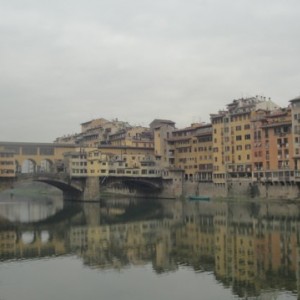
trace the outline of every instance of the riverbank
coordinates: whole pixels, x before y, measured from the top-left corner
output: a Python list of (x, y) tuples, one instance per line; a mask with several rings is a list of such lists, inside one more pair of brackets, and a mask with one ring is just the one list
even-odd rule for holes
[(216, 199), (263, 199), (276, 200), (280, 199), (285, 200), (300, 200), (299, 186), (295, 183), (263, 183), (261, 182), (255, 183), (250, 179), (239, 179), (241, 180), (231, 181), (225, 185), (215, 184), (211, 182), (198, 182), (184, 181), (182, 185), (182, 194), (179, 196), (174, 196), (174, 194), (171, 190), (160, 193), (155, 193), (147, 192), (143, 193), (123, 187), (121, 188), (102, 188), (100, 185), (100, 197), (104, 197), (114, 195), (126, 196), (139, 198), (140, 197), (153, 197), (169, 199), (181, 198), (187, 198), (190, 196), (201, 195)]

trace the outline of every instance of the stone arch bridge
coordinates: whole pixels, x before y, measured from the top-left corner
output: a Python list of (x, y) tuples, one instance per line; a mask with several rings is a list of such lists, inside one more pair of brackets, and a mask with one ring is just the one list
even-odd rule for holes
[[(65, 199), (86, 200), (95, 200), (99, 199), (100, 193), (100, 189), (107, 187), (113, 192), (119, 193), (121, 191), (133, 196), (137, 195), (142, 196), (153, 196), (173, 198), (182, 195), (182, 184), (181, 173), (176, 174), (177, 178), (163, 178), (159, 177), (155, 178), (128, 176), (122, 176), (117, 178), (112, 176), (98, 177), (71, 177), (65, 174), (63, 165), (64, 153), (73, 151), (78, 147), (73, 144), (45, 143), (2, 142), (0, 142), (0, 150), (13, 151), (16, 165), (16, 181), (25, 180), (31, 180), (43, 182), (55, 186), (63, 191)], [(0, 189), (9, 188), (13, 179), (9, 178), (6, 182), (1, 182)], [(28, 167), (32, 168), (26, 172), (22, 172), (22, 167), (25, 162), (30, 162)]]
[(31, 174), (19, 174), (16, 178), (16, 182), (33, 181), (45, 183), (53, 186), (59, 189), (63, 192), (64, 200), (87, 201), (96, 201), (100, 199), (100, 188), (102, 192), (109, 192), (117, 194), (124, 194), (128, 196), (159, 197), (165, 197), (164, 194), (167, 190), (169, 196), (167, 198), (174, 198), (170, 192), (170, 190), (174, 191), (174, 185), (171, 181), (160, 178), (121, 177), (86, 177), (72, 178), (66, 173), (35, 173)]
[(104, 188), (112, 189), (117, 191), (118, 190), (127, 189), (131, 193), (140, 193), (144, 194), (147, 193), (158, 194), (162, 191), (163, 187), (163, 181), (161, 177), (148, 177), (128, 176), (109, 176), (100, 178), (101, 186)]
[[(63, 193), (64, 200), (73, 200), (77, 201), (88, 200), (96, 200), (98, 195), (95, 195), (96, 199), (87, 199), (88, 195), (88, 178), (71, 178), (65, 173), (28, 173), (26, 174), (18, 174), (15, 180), (17, 182), (33, 181), (37, 182), (41, 182), (55, 187), (62, 191)], [(97, 182), (98, 184), (98, 179)]]

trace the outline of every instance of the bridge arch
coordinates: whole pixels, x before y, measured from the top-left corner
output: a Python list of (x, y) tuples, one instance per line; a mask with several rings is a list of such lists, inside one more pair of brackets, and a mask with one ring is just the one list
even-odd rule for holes
[(28, 158), (29, 159), (25, 159), (22, 163), (19, 163), (17, 164), (21, 166), (21, 173), (31, 174), (36, 172), (37, 170), (37, 164), (35, 160)]
[(48, 184), (57, 188), (63, 192), (64, 199), (73, 200), (81, 200), (84, 192), (84, 183), (86, 182), (79, 180), (77, 181), (65, 176), (61, 176), (58, 174), (46, 174), (41, 173), (37, 174), (32, 174), (32, 176), (26, 178), (33, 181), (40, 182)]
[(28, 174), (43, 172), (48, 173), (52, 172), (54, 167), (54, 163), (52, 159), (45, 158), (39, 161), (35, 160), (31, 158), (27, 158), (22, 161), (18, 161), (18, 160), (15, 161), (16, 165), (16, 172), (19, 173), (24, 173)]
[(91, 177), (83, 178), (85, 177), (75, 178), (71, 178), (68, 174), (64, 173), (29, 173), (25, 174), (19, 173), (16, 178), (17, 182), (26, 182), (30, 181), (41, 182), (55, 187), (62, 191), (64, 200), (74, 201), (98, 200), (99, 194), (99, 179), (96, 177)]
[(105, 182), (107, 187), (115, 188), (119, 189), (123, 187), (126, 187), (131, 191), (135, 190), (141, 192), (157, 192), (161, 191), (162, 187), (162, 183), (160, 178), (150, 179), (142, 178), (126, 177), (122, 178), (118, 177), (110, 177)]
[(22, 243), (26, 245), (31, 244), (35, 241), (35, 233), (32, 231), (25, 231), (27, 232), (22, 232), (21, 237)]
[(40, 237), (42, 244), (45, 244), (49, 242), (51, 238), (49, 232), (50, 231), (44, 230), (42, 232), (41, 230)]
[(52, 160), (48, 159), (43, 159), (43, 161), (42, 159), (39, 167), (38, 165), (38, 170), (36, 171), (43, 172), (52, 172), (54, 164)]
[(22, 171), (22, 166), (18, 160), (15, 160), (15, 163), (16, 173), (21, 173)]

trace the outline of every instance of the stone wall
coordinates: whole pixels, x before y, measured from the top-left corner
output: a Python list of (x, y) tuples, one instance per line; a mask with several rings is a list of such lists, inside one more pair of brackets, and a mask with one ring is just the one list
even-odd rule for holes
[(162, 192), (161, 192), (157, 195), (162, 198), (177, 198), (181, 197), (183, 190), (183, 188), (182, 181), (168, 180), (164, 180), (163, 183), (163, 188)]
[(214, 183), (206, 182), (208, 183), (202, 182), (195, 182), (185, 181), (183, 184), (183, 196), (186, 197), (196, 195), (203, 195), (213, 197), (227, 197), (227, 191), (225, 187), (223, 186), (215, 185)]
[(184, 182), (183, 196), (186, 197), (193, 195), (206, 195), (215, 198), (231, 198), (274, 199), (299, 199), (300, 202), (300, 187), (296, 184), (281, 183), (273, 184), (253, 183), (251, 179), (242, 179), (240, 180), (232, 181), (227, 184), (227, 186), (220, 186), (213, 183), (204, 183), (190, 182), (188, 181)]
[(256, 185), (259, 193), (257, 197), (261, 198), (274, 199), (299, 199), (300, 201), (299, 192), (299, 186), (296, 184), (290, 184), (286, 183), (282, 184), (282, 183), (273, 184), (267, 183), (268, 184), (259, 183)]

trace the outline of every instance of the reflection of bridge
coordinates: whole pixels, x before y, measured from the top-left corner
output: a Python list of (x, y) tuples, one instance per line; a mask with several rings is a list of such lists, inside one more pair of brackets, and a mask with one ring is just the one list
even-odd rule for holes
[(16, 223), (8, 221), (1, 224), (0, 237), (0, 260), (24, 258), (32, 258), (43, 257), (53, 255), (63, 255), (69, 252), (68, 244), (65, 239), (66, 236), (62, 233), (66, 231), (66, 227), (80, 216), (83, 216), (83, 212), (81, 206), (73, 205), (68, 206), (54, 215), (49, 217), (46, 219), (30, 223)]
[(56, 237), (57, 234), (53, 232), (45, 230), (43, 231), (35, 230), (29, 231), (8, 230), (0, 232), (0, 238), (1, 259), (22, 258), (33, 258), (46, 256), (53, 255), (64, 254), (66, 253), (65, 244), (64, 240), (60, 239)]

